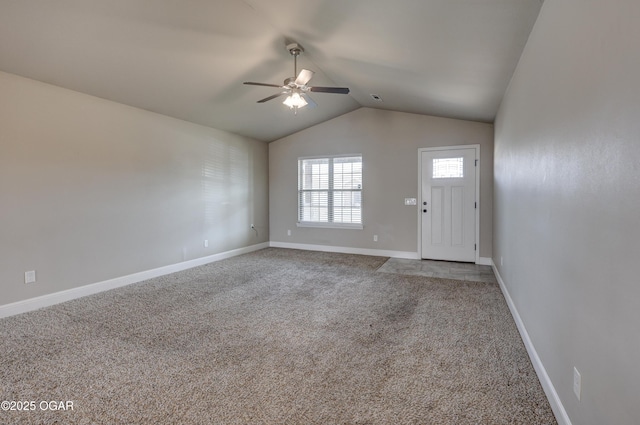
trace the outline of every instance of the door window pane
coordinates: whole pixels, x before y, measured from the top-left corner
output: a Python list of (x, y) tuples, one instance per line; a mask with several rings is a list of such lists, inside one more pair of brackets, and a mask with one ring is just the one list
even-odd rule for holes
[(432, 178), (436, 179), (443, 178), (464, 178), (463, 167), (463, 157), (458, 157), (456, 158), (437, 158), (433, 159), (433, 171)]

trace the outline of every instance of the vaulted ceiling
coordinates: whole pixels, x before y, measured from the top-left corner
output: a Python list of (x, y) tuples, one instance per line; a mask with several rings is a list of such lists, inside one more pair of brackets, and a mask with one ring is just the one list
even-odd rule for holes
[[(537, 0), (141, 0), (0, 0), (0, 70), (148, 110), (265, 141), (271, 141), (361, 107), (369, 107), (487, 122), (492, 122), (543, 1)], [(245, 80), (281, 84), (285, 78), (293, 76), (293, 59), (284, 46), (291, 40), (305, 47), (297, 67), (316, 71), (310, 85), (350, 87), (350, 95), (312, 93), (317, 108), (302, 108), (296, 116), (278, 99), (261, 104), (255, 102), (279, 91), (274, 88), (242, 85)], [(370, 94), (380, 95), (382, 102), (373, 100)]]

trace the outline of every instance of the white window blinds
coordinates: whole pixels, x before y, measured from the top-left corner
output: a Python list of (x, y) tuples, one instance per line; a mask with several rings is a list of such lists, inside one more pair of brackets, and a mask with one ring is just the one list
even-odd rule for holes
[(299, 159), (298, 164), (299, 171), (298, 190), (298, 222), (303, 223), (362, 224), (362, 156), (357, 156), (304, 159)]

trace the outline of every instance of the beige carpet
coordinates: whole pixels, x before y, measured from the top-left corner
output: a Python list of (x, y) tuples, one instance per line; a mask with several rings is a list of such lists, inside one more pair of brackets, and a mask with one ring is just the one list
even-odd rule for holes
[[(451, 280), (375, 272), (387, 258), (278, 249), (271, 248), (33, 312), (0, 320), (0, 400), (36, 401), (34, 411), (0, 411), (0, 424), (496, 424), (556, 424), (497, 284)], [(73, 410), (41, 410), (41, 401), (73, 401)]]

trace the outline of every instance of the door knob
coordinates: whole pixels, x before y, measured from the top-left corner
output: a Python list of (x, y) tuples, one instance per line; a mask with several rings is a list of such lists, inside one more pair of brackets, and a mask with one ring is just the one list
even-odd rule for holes
[(423, 213), (427, 213), (427, 209), (423, 209)]
[(425, 205), (426, 207), (427, 203), (426, 200), (425, 202), (424, 200), (423, 205)]

